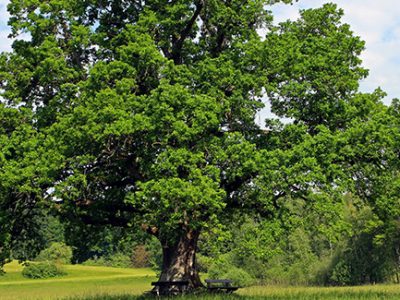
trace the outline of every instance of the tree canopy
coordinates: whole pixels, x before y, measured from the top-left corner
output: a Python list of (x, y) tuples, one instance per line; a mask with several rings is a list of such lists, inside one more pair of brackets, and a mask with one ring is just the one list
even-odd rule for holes
[[(12, 52), (0, 56), (0, 74), (2, 97), (0, 109), (1, 178), (0, 182), (0, 258), (7, 258), (12, 242), (26, 232), (38, 207), (53, 208), (71, 220), (87, 224), (129, 227), (138, 226), (159, 239), (163, 247), (164, 261), (160, 280), (189, 279), (193, 288), (200, 285), (195, 259), (197, 240), (202, 232), (218, 230), (235, 212), (256, 214), (269, 218), (279, 217), (285, 209), (280, 200), (289, 196), (303, 198), (318, 211), (331, 212), (345, 191), (354, 191), (380, 206), (381, 180), (388, 186), (398, 175), (398, 126), (398, 104), (389, 109), (380, 102), (384, 94), (379, 89), (370, 94), (358, 92), (359, 82), (369, 73), (362, 66), (359, 56), (365, 43), (340, 21), (344, 12), (331, 3), (316, 9), (303, 10), (298, 20), (274, 24), (270, 6), (281, 1), (263, 0), (179, 0), (119, 1), (11, 0), (9, 7), (13, 41)], [(255, 122), (255, 116), (265, 104), (278, 116), (293, 119), (287, 124), (268, 119), (264, 128)], [(384, 191), (396, 197), (396, 186)]]

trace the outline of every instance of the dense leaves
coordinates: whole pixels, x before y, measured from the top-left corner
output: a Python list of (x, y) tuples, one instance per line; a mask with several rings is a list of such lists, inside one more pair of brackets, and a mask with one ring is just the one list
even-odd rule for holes
[[(0, 77), (2, 93), (0, 112), (1, 131), (0, 176), (0, 259), (6, 259), (14, 241), (26, 237), (37, 212), (52, 207), (69, 223), (67, 231), (98, 234), (97, 226), (139, 227), (158, 238), (164, 247), (164, 273), (167, 279), (189, 277), (195, 287), (198, 283), (194, 260), (197, 241), (200, 233), (218, 232), (232, 217), (239, 218), (244, 214), (281, 221), (290, 216), (290, 204), (296, 199), (303, 199), (306, 210), (329, 222), (321, 222), (319, 230), (332, 242), (343, 229), (339, 212), (344, 192), (354, 192), (373, 206), (380, 219), (395, 220), (397, 215), (398, 149), (398, 102), (389, 109), (380, 103), (384, 93), (378, 90), (371, 94), (358, 93), (358, 82), (367, 75), (359, 56), (365, 45), (341, 20), (343, 12), (331, 3), (317, 9), (302, 11), (299, 20), (275, 25), (269, 7), (279, 1), (254, 0), (230, 1), (101, 1), (17, 0), (9, 3), (11, 36), (15, 38), (12, 53), (3, 53), (0, 58)], [(286, 124), (268, 119), (266, 131), (255, 123), (255, 116), (264, 105), (265, 95), (270, 101), (271, 109), (280, 117), (290, 117), (293, 122)], [(243, 252), (258, 247), (244, 243)], [(173, 265), (184, 260), (189, 263), (176, 269)], [(188, 256), (183, 259), (173, 258), (178, 253)], [(279, 225), (264, 230), (279, 231)], [(22, 39), (21, 34), (29, 34), (29, 39)], [(34, 233), (29, 239), (36, 243)]]
[(268, 90), (273, 112), (282, 117), (289, 117), (306, 123), (312, 129), (319, 125), (324, 125), (332, 129), (343, 128), (352, 117), (353, 98), (358, 88), (358, 82), (367, 75), (367, 71), (361, 67), (361, 60), (359, 56), (364, 47), (364, 42), (354, 35), (347, 24), (342, 24), (340, 20), (343, 14), (343, 10), (338, 10), (334, 4), (328, 4), (320, 9), (302, 11), (300, 21), (287, 21), (268, 35), (266, 40), (267, 46), (275, 45), (267, 49), (268, 60), (272, 61), (270, 72), (270, 83)]

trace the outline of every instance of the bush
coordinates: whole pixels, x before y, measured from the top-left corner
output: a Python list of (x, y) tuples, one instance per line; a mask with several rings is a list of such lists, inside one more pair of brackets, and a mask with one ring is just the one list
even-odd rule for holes
[(208, 272), (214, 261), (214, 259), (210, 257), (205, 256), (200, 254), (197, 254), (196, 258), (197, 268), (199, 272), (208, 273)]
[(56, 242), (51, 244), (49, 248), (42, 250), (36, 258), (36, 261), (48, 261), (55, 262), (58, 264), (69, 264), (71, 263), (72, 255), (72, 247), (68, 246), (63, 243)]
[(335, 265), (333, 266), (329, 279), (329, 284), (334, 285), (349, 285), (353, 283), (352, 281), (352, 277), (351, 270), (345, 261), (340, 261)]
[(255, 279), (243, 269), (236, 267), (228, 262), (223, 260), (220, 260), (210, 266), (208, 274), (211, 279), (228, 279), (232, 280), (234, 285), (242, 286), (243, 287), (252, 285), (256, 283)]
[(25, 266), (22, 272), (23, 277), (34, 279), (47, 278), (62, 276), (66, 275), (66, 272), (58, 265), (53, 262), (44, 262), (40, 263), (36, 263), (30, 264)]
[(128, 268), (132, 267), (132, 264), (131, 259), (129, 256), (118, 252), (106, 258), (108, 259), (106, 260), (110, 267), (124, 268)]
[(132, 267), (131, 258), (127, 255), (118, 252), (112, 255), (105, 257), (101, 257), (97, 258), (97, 257), (90, 259), (82, 263), (83, 265), (92, 266), (103, 266), (121, 268), (128, 268)]
[(105, 257), (94, 257), (82, 262), (82, 265), (89, 266), (109, 266), (107, 261), (106, 263), (106, 261)]
[(225, 278), (232, 280), (234, 285), (245, 287), (253, 285), (257, 282), (256, 281), (251, 275), (241, 268), (233, 267), (225, 274)]

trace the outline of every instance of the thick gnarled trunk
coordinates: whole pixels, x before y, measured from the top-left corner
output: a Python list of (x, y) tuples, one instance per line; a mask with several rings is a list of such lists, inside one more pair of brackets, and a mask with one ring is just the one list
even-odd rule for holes
[[(183, 289), (185, 292), (189, 292), (195, 289), (203, 286), (200, 279), (196, 264), (196, 254), (198, 238), (200, 233), (197, 231), (189, 230), (182, 233), (175, 242), (163, 243), (163, 261), (161, 273), (159, 280), (160, 282), (179, 281), (188, 281), (189, 285)], [(154, 290), (159, 294), (178, 294), (182, 292), (182, 287), (171, 285), (173, 286), (159, 286)]]

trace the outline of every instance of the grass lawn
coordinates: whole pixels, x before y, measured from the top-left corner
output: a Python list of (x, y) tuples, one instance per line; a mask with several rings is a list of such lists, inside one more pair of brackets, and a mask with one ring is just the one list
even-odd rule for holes
[(245, 299), (276, 299), (282, 300), (286, 299), (291, 300), (312, 300), (327, 299), (331, 300), (335, 299), (348, 300), (356, 300), (400, 299), (400, 285), (365, 285), (367, 286), (345, 287), (281, 287), (272, 286), (266, 287), (251, 287), (239, 290), (238, 294), (242, 296)]
[(0, 277), (0, 300), (16, 299), (20, 300), (27, 299), (56, 299), (77, 296), (88, 296), (102, 294), (116, 295), (121, 294), (139, 295), (151, 288), (150, 282), (155, 280), (155, 273), (149, 269), (129, 269), (75, 265), (69, 265), (64, 267), (69, 275), (61, 277), (46, 279), (28, 279), (21, 276), (22, 266), (15, 262), (5, 265), (6, 275)]
[[(58, 299), (81, 300), (137, 300), (146, 298), (139, 296), (151, 288), (150, 282), (156, 279), (153, 271), (149, 269), (129, 269), (85, 266), (77, 265), (65, 267), (68, 275), (63, 277), (50, 279), (27, 279), (21, 276), (22, 267), (15, 262), (6, 265), (7, 275), (0, 277), (0, 300), (19, 299)], [(400, 299), (400, 285), (368, 285), (370, 286), (350, 287), (286, 287), (268, 286), (244, 288), (232, 295), (211, 295), (178, 297), (174, 299), (234, 300), (282, 299), (297, 300), (336, 299), (350, 300), (357, 299), (361, 300), (394, 299)]]

